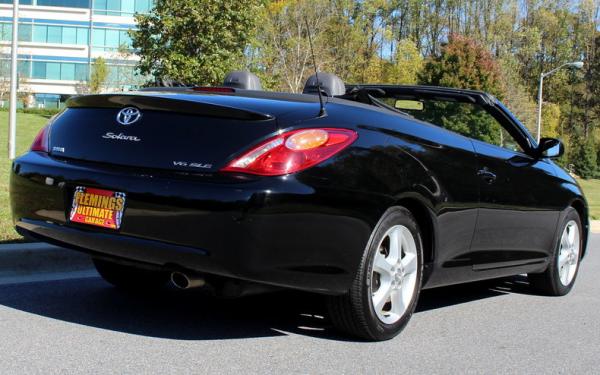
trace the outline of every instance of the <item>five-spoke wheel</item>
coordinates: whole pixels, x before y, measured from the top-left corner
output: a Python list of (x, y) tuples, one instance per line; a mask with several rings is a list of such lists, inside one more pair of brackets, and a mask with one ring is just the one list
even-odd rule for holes
[(359, 268), (349, 292), (344, 295), (330, 297), (328, 305), (332, 322), (339, 330), (370, 340), (385, 340), (394, 337), (406, 326), (416, 306), (421, 285), (423, 261), (421, 235), (420, 228), (410, 211), (403, 207), (394, 207), (387, 212), (379, 222), (363, 255)]
[(397, 225), (390, 228), (383, 237), (373, 258), (371, 289), (372, 300), (376, 315), (383, 323), (392, 324), (396, 322), (402, 317), (413, 298), (416, 287), (418, 258), (415, 240), (409, 229), (401, 225)]
[(579, 261), (580, 243), (580, 234), (578, 225), (573, 219), (566, 224), (561, 237), (558, 256), (559, 279), (564, 286), (568, 286), (575, 276), (575, 275)]

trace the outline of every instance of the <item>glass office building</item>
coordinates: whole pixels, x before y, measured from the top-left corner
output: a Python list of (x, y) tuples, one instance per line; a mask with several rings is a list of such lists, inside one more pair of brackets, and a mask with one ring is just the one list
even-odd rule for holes
[[(142, 83), (145, 79), (139, 76), (135, 70), (137, 58), (131, 47), (131, 38), (127, 32), (135, 27), (134, 14), (147, 12), (152, 8), (154, 0), (20, 0), (18, 67), (21, 87), (34, 95), (30, 104), (39, 107), (54, 107), (70, 96), (80, 92), (88, 79), (94, 60), (99, 57), (104, 58), (110, 70), (107, 85), (112, 90), (127, 90)], [(0, 0), (0, 74), (5, 76), (9, 73), (10, 45), (12, 37), (12, 0)]]

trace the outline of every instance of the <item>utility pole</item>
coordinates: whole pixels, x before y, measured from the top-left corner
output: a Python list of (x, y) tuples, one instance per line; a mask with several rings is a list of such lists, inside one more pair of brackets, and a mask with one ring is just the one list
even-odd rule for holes
[(19, 0), (13, 0), (13, 19), (12, 36), (11, 59), (11, 77), (10, 84), (9, 122), (8, 145), (8, 156), (11, 161), (15, 158), (16, 136), (16, 117), (17, 101), (18, 79), (17, 71), (18, 53), (18, 28)]
[(542, 117), (543, 93), (543, 83), (545, 78), (555, 73), (562, 68), (567, 67), (567, 68), (582, 69), (585, 64), (581, 61), (577, 61), (573, 62), (565, 63), (554, 69), (546, 73), (542, 72), (540, 75), (539, 87), (538, 92), (538, 103), (537, 126), (537, 132), (536, 137), (538, 145), (541, 139)]

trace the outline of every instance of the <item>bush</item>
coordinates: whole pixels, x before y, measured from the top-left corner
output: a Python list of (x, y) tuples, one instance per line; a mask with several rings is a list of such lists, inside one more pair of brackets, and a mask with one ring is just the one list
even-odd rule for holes
[[(62, 111), (62, 109), (52, 108), (21, 108), (17, 109), (18, 114), (19, 113), (36, 114), (44, 117), (49, 118)], [(0, 111), (8, 111), (8, 108), (0, 108)]]

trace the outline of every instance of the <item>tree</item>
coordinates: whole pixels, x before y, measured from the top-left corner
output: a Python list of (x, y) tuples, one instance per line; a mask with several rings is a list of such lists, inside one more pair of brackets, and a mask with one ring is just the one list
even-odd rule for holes
[(423, 70), (418, 76), (421, 83), (439, 86), (472, 89), (485, 91), (501, 98), (503, 94), (500, 67), (488, 50), (474, 40), (460, 35), (451, 35), (448, 43), (442, 47), (441, 54), (437, 56), (432, 56), (426, 63)]
[(259, 0), (236, 1), (220, 0), (158, 0), (149, 14), (137, 14), (138, 29), (131, 32), (133, 49), (137, 49), (141, 58), (138, 67), (142, 75), (151, 75), (158, 79), (175, 80), (190, 84), (216, 84), (221, 82), (227, 72), (239, 66), (244, 51), (251, 39), (257, 17)]
[(407, 39), (403, 39), (398, 42), (396, 49), (394, 58), (388, 69), (386, 82), (394, 84), (416, 84), (418, 80), (418, 76), (423, 67), (423, 58), (415, 43), (411, 40)]
[(11, 78), (10, 69), (10, 60), (0, 60), (0, 104), (4, 105), (4, 100), (8, 99), (8, 96), (10, 92), (10, 76)]
[(560, 124), (561, 114), (560, 105), (553, 103), (544, 103), (542, 111), (542, 137), (547, 137), (558, 138), (560, 135), (560, 130), (559, 128)]
[(122, 44), (116, 51), (109, 55), (109, 59), (120, 63), (112, 67), (112, 72), (109, 71), (110, 82), (109, 83), (111, 91), (127, 91), (131, 89), (143, 86), (149, 79), (149, 77), (145, 77), (139, 74), (139, 72), (135, 65), (135, 56), (130, 48), (126, 44)]
[[(11, 86), (11, 73), (10, 69), (11, 67), (10, 60), (0, 60), (0, 107), (4, 107), (4, 101), (8, 106)], [(31, 107), (33, 104), (33, 98), (32, 91), (28, 85), (28, 80), (18, 71), (18, 82), (17, 101), (21, 101), (24, 107)]]
[(313, 63), (308, 35), (310, 30), (313, 41), (317, 64), (319, 69), (323, 69), (326, 61), (326, 55), (324, 49), (320, 47), (327, 22), (328, 14), (326, 3), (322, 1), (318, 2), (303, 0), (272, 1), (264, 10), (257, 35), (259, 48), (258, 58), (269, 74), (279, 77), (281, 83), (277, 88), (283, 91), (296, 92), (302, 91), (306, 79), (309, 75), (314, 73)]
[(17, 100), (22, 102), (24, 108), (29, 108), (33, 106), (35, 101), (35, 98), (32, 91), (28, 85), (26, 80), (22, 78), (19, 78), (19, 87), (17, 95)]
[(519, 64), (515, 57), (508, 55), (499, 60), (503, 79), (503, 102), (528, 130), (534, 135), (537, 128), (537, 115), (538, 107), (519, 74)]
[(105, 61), (102, 57), (99, 57), (93, 62), (91, 70), (90, 79), (87, 86), (88, 86), (89, 93), (96, 94), (101, 92), (106, 83), (109, 73), (108, 67)]
[(575, 146), (572, 158), (575, 171), (578, 175), (585, 179), (596, 177), (597, 171), (597, 157), (594, 143), (592, 139), (578, 138), (574, 146)]
[[(429, 85), (482, 90), (501, 97), (503, 93), (500, 77), (501, 75), (498, 63), (494, 60), (490, 52), (473, 40), (459, 35), (452, 35), (448, 43), (442, 47), (440, 55), (429, 58), (423, 70), (419, 75), (420, 82)], [(478, 107), (464, 103), (441, 102), (436, 105), (436, 111), (432, 112), (434, 117), (430, 121), (462, 134), (494, 144), (500, 144), (501, 130), (498, 122)]]
[(338, 0), (330, 2), (331, 7), (327, 13), (329, 16), (326, 21), (324, 31), (317, 41), (319, 42), (316, 47), (318, 51), (323, 51), (325, 55), (318, 56), (325, 61), (324, 69), (339, 76), (343, 81), (355, 83), (362, 82), (362, 71), (356, 67), (362, 66), (362, 59), (365, 55), (361, 52), (366, 43), (365, 42), (366, 35), (363, 31), (362, 24), (358, 21), (361, 17), (362, 9), (352, 0)]

